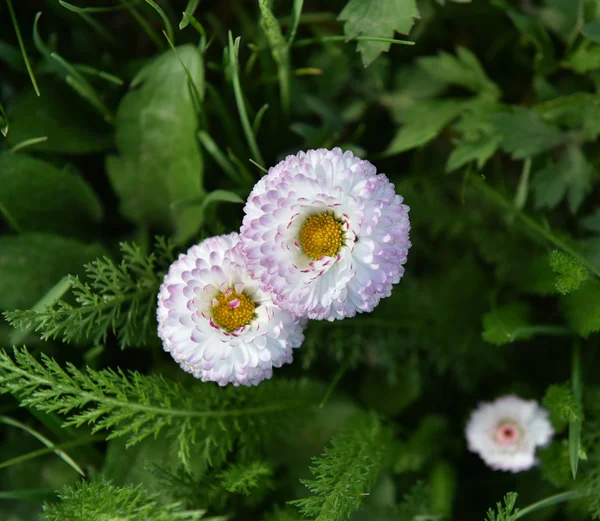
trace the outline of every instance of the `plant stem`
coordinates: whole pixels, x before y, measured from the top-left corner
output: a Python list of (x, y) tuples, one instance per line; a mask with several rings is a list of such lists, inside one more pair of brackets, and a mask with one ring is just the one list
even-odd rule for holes
[(7, 0), (8, 9), (10, 14), (17, 38), (27, 70), (33, 85), (35, 91), (38, 97), (40, 95), (39, 88), (34, 75), (24, 44), (13, 6), (12, 0)]
[(543, 508), (582, 497), (584, 495), (579, 491), (568, 491), (548, 497), (542, 500), (520, 510), (517, 512), (515, 519), (519, 519), (523, 517), (528, 514)]

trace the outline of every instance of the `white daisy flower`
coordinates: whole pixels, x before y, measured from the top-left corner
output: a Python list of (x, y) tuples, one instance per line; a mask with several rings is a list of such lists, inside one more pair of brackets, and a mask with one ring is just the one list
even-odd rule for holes
[(478, 453), (487, 465), (496, 470), (517, 472), (529, 469), (536, 464), (535, 452), (537, 446), (543, 446), (549, 443), (554, 433), (546, 410), (540, 407), (535, 400), (525, 400), (513, 395), (497, 398), (494, 402), (481, 404), (472, 414), (466, 429), (466, 436), (469, 450)]
[(410, 246), (408, 208), (385, 175), (376, 173), (376, 168), (369, 162), (336, 148), (311, 150), (287, 157), (257, 183), (247, 201), (242, 229), (242, 246), (250, 274), (261, 281), (267, 290), (272, 292), (277, 305), (304, 318), (334, 320), (373, 310), (382, 298), (391, 295), (392, 285), (400, 281)]
[(304, 340), (303, 331), (305, 324), (290, 313), (279, 309), (273, 302), (270, 295), (261, 289), (260, 284), (249, 276), (239, 245), (239, 234), (233, 234), (210, 238), (191, 248), (171, 265), (159, 292), (157, 316), (159, 325), (158, 332), (164, 347), (184, 370), (205, 381), (214, 381), (222, 385), (256, 385), (264, 379), (272, 378), (272, 368), (292, 361), (292, 349), (300, 346)]

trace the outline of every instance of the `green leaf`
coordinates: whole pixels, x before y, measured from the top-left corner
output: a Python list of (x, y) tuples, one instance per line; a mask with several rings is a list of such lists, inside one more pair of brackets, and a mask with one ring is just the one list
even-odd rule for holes
[(580, 335), (585, 337), (594, 332), (600, 331), (600, 283), (596, 280), (591, 280), (579, 289), (562, 298), (562, 307), (566, 318), (571, 327)]
[(494, 154), (499, 146), (500, 138), (495, 135), (483, 135), (472, 141), (463, 140), (459, 141), (450, 155), (446, 164), (446, 172), (453, 172), (471, 161), (475, 161), (478, 170), (482, 170), (486, 163)]
[(595, 141), (600, 134), (600, 96), (596, 94), (592, 94), (583, 92), (579, 92), (568, 96), (561, 96), (544, 103), (535, 106), (534, 110), (543, 118), (545, 122), (572, 130), (578, 131), (579, 135), (578, 137), (584, 141)]
[(428, 100), (419, 102), (404, 110), (403, 117), (405, 123), (395, 136), (384, 152), (385, 156), (394, 155), (424, 145), (433, 139), (454, 119), (468, 106), (469, 101), (453, 100)]
[(545, 6), (540, 10), (539, 17), (543, 24), (558, 35), (565, 41), (572, 39), (576, 35), (579, 13), (579, 1), (565, 0), (545, 0)]
[(69, 273), (77, 273), (81, 271), (83, 264), (102, 254), (103, 250), (99, 246), (87, 244), (74, 240), (48, 234), (30, 233), (17, 236), (0, 236), (0, 309), (30, 308), (55, 284), (65, 275)]
[[(367, 36), (385, 38), (393, 38), (395, 31), (404, 34), (408, 34), (413, 26), (415, 18), (419, 18), (419, 11), (416, 4), (416, 0), (379, 0), (375, 2), (368, 0), (349, 0), (339, 16), (339, 20), (344, 21), (344, 33), (350, 39), (360, 36)], [(360, 41), (357, 45), (357, 50), (361, 53), (364, 66), (368, 66), (383, 52), (387, 52), (391, 44), (386, 42)]]
[(13, 154), (0, 151), (0, 205), (9, 213), (21, 232), (62, 232), (66, 234), (81, 231), (92, 221), (100, 221), (103, 212), (99, 201), (90, 186), (79, 176), (69, 172), (65, 169), (61, 170), (49, 163), (21, 154)]
[(117, 487), (105, 481), (97, 481), (87, 482), (83, 481), (70, 488), (66, 487), (59, 492), (59, 502), (45, 504), (43, 516), (46, 521), (88, 521), (92, 519), (139, 521), (172, 521), (176, 519), (184, 521), (197, 521), (204, 517), (205, 510), (185, 510), (180, 503), (166, 503), (156, 494), (150, 493), (139, 486), (135, 487), (131, 486)]
[(120, 155), (107, 157), (106, 165), (111, 183), (121, 199), (121, 212), (135, 223), (175, 234), (177, 241), (186, 241), (199, 230), (198, 220), (201, 211), (195, 207), (186, 207), (177, 212), (172, 209), (171, 204), (184, 198), (201, 195), (203, 163), (196, 137), (197, 122), (189, 89), (187, 75), (178, 58), (185, 63), (194, 82), (198, 85), (202, 79), (202, 63), (197, 50), (191, 44), (178, 48), (178, 57), (170, 49), (143, 68), (132, 82), (134, 89), (124, 97), (117, 112), (116, 139)]
[(581, 225), (588, 230), (596, 232), (600, 232), (600, 207), (597, 207), (591, 214), (580, 220)]
[(582, 419), (582, 412), (581, 405), (576, 402), (572, 389), (567, 384), (558, 385), (554, 384), (549, 386), (543, 399), (543, 405), (549, 411), (551, 420), (553, 425), (558, 432), (562, 431), (569, 422), (576, 421)]
[(581, 31), (584, 36), (596, 43), (600, 43), (600, 22), (592, 22), (582, 26)]
[(535, 112), (523, 107), (516, 107), (511, 111), (494, 115), (490, 118), (502, 140), (500, 147), (515, 159), (523, 159), (534, 156), (557, 146), (564, 141), (564, 137), (558, 128), (548, 125)]
[(585, 282), (589, 279), (589, 272), (587, 268), (581, 264), (579, 260), (565, 253), (556, 250), (551, 253), (550, 264), (553, 271), (558, 274), (555, 284), (557, 291), (564, 295), (576, 290)]
[(495, 309), (485, 314), (483, 318), (483, 330), (482, 337), (487, 342), (496, 345), (502, 345), (513, 342), (517, 340), (527, 340), (533, 335), (525, 329), (529, 326), (529, 309), (524, 303), (516, 302)]
[(207, 194), (184, 199), (173, 204), (177, 209), (190, 206), (199, 208), (200, 213), (199, 222), (199, 226), (204, 224), (209, 209), (215, 205), (222, 202), (241, 204), (245, 204), (245, 200), (235, 193), (226, 190), (222, 190), (214, 190)]
[[(578, 469), (579, 457), (581, 446), (582, 414), (578, 416), (575, 415), (570, 418), (569, 427), (569, 457), (573, 480), (576, 479)], [(581, 361), (579, 344), (576, 341), (573, 347), (572, 362), (572, 375), (571, 379), (573, 398), (575, 404), (581, 408), (583, 382), (582, 381)]]
[(583, 74), (593, 71), (600, 68), (600, 45), (589, 41), (586, 41), (581, 43), (573, 53), (565, 62), (576, 72)]
[(496, 503), (496, 513), (490, 508), (487, 513), (487, 521), (514, 521), (518, 518), (519, 508), (515, 509), (515, 506), (518, 494), (514, 492), (510, 492), (504, 496), (504, 506), (500, 502)]
[(436, 56), (423, 57), (418, 60), (418, 65), (437, 81), (450, 85), (454, 85), (463, 87), (475, 93), (485, 93), (494, 99), (498, 98), (500, 94), (500, 90), (496, 84), (489, 79), (476, 56), (469, 50), (463, 47), (459, 46), (456, 51), (456, 56), (445, 52), (441, 52)]
[(237, 493), (249, 496), (253, 493), (253, 489), (258, 488), (263, 482), (269, 484), (269, 479), (273, 473), (271, 466), (267, 463), (262, 461), (255, 461), (245, 464), (236, 464), (228, 466), (225, 470), (221, 472), (219, 477), (221, 486), (231, 493)]
[(532, 183), (536, 207), (553, 209), (566, 197), (570, 213), (576, 213), (590, 189), (594, 172), (593, 167), (586, 158), (580, 147), (576, 146), (569, 146), (558, 163), (551, 163), (546, 167), (535, 174)]
[(9, 145), (13, 146), (28, 139), (39, 136), (48, 136), (47, 140), (31, 146), (31, 150), (64, 154), (85, 154), (103, 151), (111, 147), (114, 142), (110, 127), (102, 120), (70, 90), (58, 83), (46, 81), (40, 83), (43, 93), (39, 98), (32, 89), (26, 91), (14, 100), (10, 106), (11, 126), (7, 141)]
[(316, 518), (317, 521), (344, 521), (360, 508), (364, 498), (374, 484), (386, 462), (385, 457), (390, 443), (389, 434), (374, 415), (365, 414), (350, 420), (349, 426), (332, 440), (331, 445), (327, 447), (322, 455), (313, 459), (314, 465), (310, 469), (315, 479), (301, 480), (303, 484), (311, 490), (314, 495), (304, 499), (293, 501), (306, 517)]

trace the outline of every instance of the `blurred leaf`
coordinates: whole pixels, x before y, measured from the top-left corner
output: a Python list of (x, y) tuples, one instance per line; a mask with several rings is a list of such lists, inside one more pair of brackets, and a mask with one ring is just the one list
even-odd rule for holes
[(433, 139), (454, 119), (468, 106), (469, 101), (455, 100), (429, 100), (419, 102), (403, 111), (403, 119), (405, 123), (395, 136), (384, 152), (385, 155), (394, 155), (424, 145)]
[[(117, 112), (116, 139), (120, 155), (107, 157), (106, 165), (111, 183), (121, 199), (121, 211), (128, 218), (140, 225), (151, 226), (163, 231), (174, 232), (178, 241), (185, 241), (195, 234), (199, 227), (200, 208), (188, 207), (174, 212), (170, 204), (184, 198), (201, 195), (203, 163), (196, 137), (197, 122), (188, 85), (187, 74), (176, 56), (170, 49), (144, 67), (132, 82), (134, 89), (124, 97)], [(193, 46), (187, 45), (178, 48), (179, 58), (186, 64), (193, 81), (197, 84), (202, 80), (201, 61), (197, 50)]]
[(581, 336), (586, 337), (591, 333), (600, 331), (600, 283), (596, 280), (591, 280), (579, 289), (562, 298), (562, 307), (566, 318), (571, 327)]
[(548, 409), (552, 423), (555, 428), (558, 432), (563, 431), (569, 422), (582, 419), (582, 413), (581, 406), (575, 400), (572, 390), (569, 385), (563, 384), (561, 385), (550, 385), (547, 390), (543, 400), (544, 407)]
[(0, 309), (10, 310), (15, 308), (26, 309), (34, 305), (42, 295), (65, 275), (80, 273), (84, 264), (103, 254), (103, 249), (96, 245), (87, 244), (74, 240), (48, 234), (32, 233), (13, 236), (0, 236)]
[(483, 318), (483, 330), (482, 337), (487, 342), (496, 345), (502, 345), (513, 342), (517, 340), (527, 340), (533, 335), (525, 329), (529, 326), (529, 309), (524, 303), (516, 302), (514, 303), (502, 306), (485, 314)]
[(591, 40), (597, 43), (600, 43), (600, 22), (593, 22), (584, 25), (581, 29), (582, 34)]
[(25, 91), (9, 107), (11, 126), (7, 140), (8, 144), (12, 146), (33, 137), (48, 136), (47, 140), (31, 146), (31, 150), (64, 154), (85, 154), (103, 151), (111, 147), (114, 142), (110, 127), (83, 103), (72, 91), (55, 82), (40, 82), (43, 93), (39, 98), (32, 89)]
[(587, 41), (580, 44), (570, 57), (569, 56), (566, 62), (578, 73), (583, 74), (600, 68), (600, 45)]
[(593, 167), (587, 160), (580, 147), (570, 145), (558, 163), (552, 163), (536, 173), (533, 179), (532, 187), (537, 208), (554, 208), (566, 197), (570, 213), (576, 213), (590, 189), (593, 176)]
[(580, 131), (580, 136), (583, 141), (595, 141), (600, 133), (600, 96), (596, 94), (591, 94), (583, 92), (579, 92), (568, 96), (561, 96), (544, 103), (535, 106), (534, 110), (548, 123), (569, 129)]
[(70, 173), (64, 169), (60, 170), (51, 164), (20, 153), (14, 154), (0, 151), (0, 205), (9, 212), (21, 232), (53, 232), (69, 234), (80, 231), (92, 221), (100, 221), (103, 212), (99, 201), (92, 189), (80, 176)]
[(563, 142), (564, 138), (560, 130), (545, 123), (535, 112), (523, 107), (514, 107), (510, 112), (495, 114), (490, 118), (502, 139), (501, 148), (515, 159), (523, 159), (534, 156), (557, 146)]
[(585, 217), (580, 220), (581, 225), (585, 228), (592, 231), (600, 232), (600, 207), (597, 207), (594, 212)]
[(241, 494), (248, 496), (254, 493), (257, 487), (266, 482), (268, 485), (273, 474), (273, 470), (269, 464), (263, 461), (255, 461), (245, 464), (238, 464), (230, 465), (219, 475), (221, 486), (229, 492)]
[[(394, 38), (394, 31), (404, 34), (408, 34), (413, 26), (415, 18), (419, 18), (419, 11), (416, 4), (416, 0), (381, 0), (374, 2), (367, 0), (349, 0), (339, 16), (339, 20), (344, 21), (344, 32), (349, 40), (358, 36), (367, 36), (383, 38)], [(391, 44), (386, 42), (360, 41), (357, 45), (357, 50), (361, 53), (364, 66), (370, 65), (382, 52), (387, 52)]]
[(556, 250), (551, 253), (550, 264), (553, 271), (558, 274), (555, 284), (557, 291), (565, 295), (577, 289), (585, 282), (589, 279), (589, 272), (587, 268), (581, 264), (579, 260), (565, 253)]
[(540, 10), (539, 18), (547, 27), (561, 37), (565, 41), (572, 37), (577, 26), (578, 20), (579, 0), (575, 1), (571, 0), (544, 0), (545, 7)]
[(433, 78), (440, 82), (450, 85), (454, 85), (463, 87), (476, 93), (485, 93), (495, 99), (499, 97), (500, 91), (497, 85), (489, 79), (476, 56), (470, 50), (459, 46), (456, 51), (456, 56), (445, 52), (441, 52), (437, 55), (420, 58), (418, 61), (419, 66), (423, 69)]

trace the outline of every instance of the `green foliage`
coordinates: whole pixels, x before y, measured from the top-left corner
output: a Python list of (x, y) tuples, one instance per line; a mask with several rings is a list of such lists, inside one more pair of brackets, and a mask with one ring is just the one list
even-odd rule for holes
[(521, 107), (515, 107), (511, 111), (494, 115), (492, 120), (496, 130), (501, 137), (500, 147), (515, 159), (523, 159), (534, 156), (553, 148), (563, 143), (565, 138), (558, 128), (548, 125), (534, 111)]
[(349, 420), (350, 425), (332, 441), (321, 456), (313, 459), (314, 466), (310, 468), (315, 479), (301, 481), (314, 495), (304, 499), (293, 501), (306, 517), (314, 517), (319, 521), (334, 521), (348, 519), (352, 513), (359, 509), (365, 496), (373, 485), (386, 462), (385, 458), (389, 447), (389, 434), (374, 415), (362, 415)]
[(528, 329), (529, 321), (529, 310), (526, 304), (520, 302), (516, 302), (496, 308), (484, 315), (483, 320), (483, 330), (482, 337), (487, 342), (496, 345), (502, 345), (513, 342), (517, 340), (526, 340), (532, 336)]
[[(350, 39), (360, 36), (366, 36), (382, 38), (393, 38), (395, 31), (408, 35), (414, 23), (414, 19), (420, 17), (415, 0), (382, 0), (374, 4), (368, 0), (349, 0), (339, 16), (340, 20), (344, 21), (344, 34)], [(364, 66), (370, 65), (381, 53), (389, 50), (391, 44), (386, 42), (368, 41), (358, 41), (357, 50), (361, 53)]]
[(197, 207), (185, 207), (174, 213), (171, 204), (180, 200), (203, 193), (202, 179), (203, 161), (196, 138), (197, 122), (186, 73), (179, 59), (185, 63), (191, 79), (196, 84), (203, 82), (202, 62), (198, 51), (193, 46), (184, 46), (177, 49), (177, 55), (170, 50), (152, 61), (139, 72), (132, 83), (133, 89), (122, 100), (117, 113), (116, 130), (116, 142), (120, 155), (108, 157), (106, 161), (107, 172), (115, 190), (121, 199), (121, 210), (126, 217), (136, 223), (154, 226), (158, 229), (174, 233), (177, 240), (184, 241), (192, 237), (198, 230), (199, 211)]
[(410, 521), (416, 521), (422, 519), (437, 519), (441, 517), (432, 512), (432, 501), (430, 487), (423, 482), (417, 482), (403, 498), (395, 513), (395, 519)]
[(496, 505), (496, 512), (490, 508), (487, 513), (487, 521), (516, 521), (519, 508), (515, 509), (515, 506), (518, 494), (513, 492), (507, 493), (504, 498), (504, 506), (499, 501)]
[(270, 479), (273, 473), (272, 469), (268, 463), (261, 461), (255, 461), (248, 463), (240, 463), (231, 465), (220, 473), (221, 486), (229, 492), (241, 494), (248, 496), (252, 494), (255, 488), (261, 485), (265, 486), (270, 486)]
[(110, 148), (113, 142), (108, 126), (82, 103), (73, 92), (56, 82), (39, 82), (44, 95), (38, 97), (33, 89), (23, 92), (12, 105), (11, 116), (12, 124), (6, 141), (12, 146), (35, 137), (46, 136), (47, 140), (29, 147), (30, 151), (37, 151), (70, 154), (86, 154), (102, 151)]
[(91, 482), (79, 482), (73, 487), (66, 487), (59, 494), (60, 502), (47, 504), (44, 508), (44, 520), (49, 521), (88, 521), (92, 519), (126, 519), (130, 521), (171, 521), (175, 519), (190, 520), (198, 520), (204, 517), (205, 511), (190, 511), (183, 509), (179, 503), (162, 503), (157, 495), (152, 494), (140, 487), (117, 487), (105, 481), (93, 481)]
[(8, 310), (18, 308), (27, 308), (36, 303), (39, 298), (65, 275), (80, 272), (83, 264), (103, 253), (102, 247), (54, 235), (38, 233), (26, 233), (16, 236), (4, 235), (0, 237), (0, 309)]
[(558, 292), (565, 295), (577, 289), (590, 278), (588, 269), (583, 266), (579, 260), (565, 253), (556, 250), (551, 253), (550, 260), (550, 264), (553, 271), (558, 274), (555, 285)]
[(579, 289), (563, 297), (562, 302), (563, 311), (568, 322), (573, 329), (581, 336), (586, 337), (591, 333), (600, 331), (600, 282), (594, 280), (589, 282)]
[(593, 175), (593, 168), (580, 148), (571, 146), (566, 151), (557, 163), (552, 163), (536, 173), (532, 184), (537, 208), (555, 208), (566, 196), (570, 213), (576, 213), (590, 189)]
[(572, 389), (566, 385), (552, 385), (548, 387), (543, 402), (544, 406), (549, 410), (552, 423), (557, 430), (563, 430), (568, 423), (574, 421), (578, 421), (582, 419), (582, 415), (581, 406), (575, 400)]
[(174, 257), (173, 245), (159, 238), (155, 254), (144, 255), (140, 247), (134, 244), (121, 243), (123, 258), (118, 265), (106, 256), (85, 265), (86, 283), (75, 276), (69, 278), (76, 306), (61, 299), (45, 309), (6, 312), (5, 317), (14, 327), (25, 330), (34, 329), (46, 340), (59, 338), (66, 342), (91, 342), (95, 344), (106, 341), (108, 333), (116, 334), (121, 348), (151, 342), (155, 336), (156, 326), (156, 298), (164, 273)]
[(98, 199), (90, 187), (79, 175), (69, 172), (67, 168), (61, 170), (49, 163), (21, 154), (11, 154), (7, 152), (0, 152), (0, 185), (2, 189), (0, 196), (0, 212), (7, 212), (20, 232), (45, 232), (70, 234), (81, 233), (85, 226), (101, 219), (103, 211)]
[(59, 413), (67, 418), (66, 425), (93, 425), (94, 432), (102, 430), (110, 431), (108, 438), (126, 437), (130, 446), (148, 437), (162, 434), (176, 445), (179, 459), (184, 466), (189, 466), (193, 446), (198, 443), (203, 458), (223, 457), (238, 442), (249, 447), (269, 436), (280, 434), (281, 429), (304, 410), (316, 403), (320, 387), (309, 383), (284, 380), (264, 383), (256, 389), (219, 388), (215, 385), (198, 384), (189, 388), (156, 374), (145, 376), (137, 372), (81, 370), (69, 363), (64, 370), (55, 360), (43, 355), (41, 364), (24, 348), (15, 350), (13, 359), (4, 352), (0, 353), (0, 369), (4, 374), (0, 380), (0, 392), (17, 394), (22, 404), (42, 411)]

